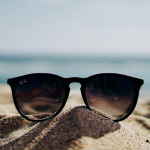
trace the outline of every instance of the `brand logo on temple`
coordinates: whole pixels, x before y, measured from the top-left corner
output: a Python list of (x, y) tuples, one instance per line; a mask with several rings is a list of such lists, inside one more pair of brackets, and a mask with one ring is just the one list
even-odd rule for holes
[(21, 85), (27, 82), (25, 79), (24, 80), (19, 82)]

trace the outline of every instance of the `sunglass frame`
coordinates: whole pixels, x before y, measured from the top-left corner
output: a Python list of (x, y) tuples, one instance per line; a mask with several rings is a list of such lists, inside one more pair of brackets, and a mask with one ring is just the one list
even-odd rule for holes
[[(36, 122), (41, 122), (53, 117), (57, 116), (62, 110), (64, 107), (67, 101), (69, 94), (70, 90), (69, 85), (74, 82), (77, 82), (81, 84), (81, 89), (80, 87), (82, 97), (85, 104), (88, 109), (91, 110), (91, 109), (87, 102), (85, 92), (85, 88), (88, 81), (92, 78), (98, 76), (117, 76), (124, 77), (130, 80), (135, 86), (135, 96), (133, 100), (133, 104), (131, 109), (129, 110), (128, 114), (127, 114), (123, 117), (115, 120), (113, 121), (117, 122), (121, 121), (127, 118), (132, 113), (136, 106), (138, 100), (139, 92), (139, 91), (141, 87), (144, 82), (144, 80), (142, 79), (133, 77), (126, 75), (115, 73), (102, 73), (93, 75), (86, 78), (75, 77), (65, 78), (54, 74), (48, 73), (31, 73), (33, 74), (28, 74), (21, 76), (20, 76), (13, 78), (8, 79), (7, 82), (10, 86), (12, 91), (13, 100), (16, 108), (21, 115), (28, 120)], [(47, 118), (34, 120), (30, 118), (29, 118), (21, 112), (17, 103), (15, 92), (15, 89), (18, 82), (26, 77), (39, 76), (44, 76), (42, 75), (47, 76), (53, 76), (60, 79), (63, 82), (65, 86), (65, 97), (62, 105), (58, 111), (52, 116)]]

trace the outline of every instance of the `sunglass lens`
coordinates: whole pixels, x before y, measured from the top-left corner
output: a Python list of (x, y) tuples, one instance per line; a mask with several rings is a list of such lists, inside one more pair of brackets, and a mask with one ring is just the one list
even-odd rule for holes
[(90, 106), (91, 109), (94, 108), (104, 113), (110, 117), (114, 120), (120, 119), (127, 115), (130, 110), (132, 106), (135, 95), (135, 86), (128, 78), (120, 76), (114, 75), (109, 75), (103, 76), (105, 75), (97, 75), (90, 79), (86, 85), (85, 95), (89, 106)]
[(28, 118), (34, 120), (42, 120), (52, 116), (60, 109), (63, 103), (65, 96), (65, 87), (62, 81), (58, 78), (54, 76), (47, 76), (41, 75), (43, 76), (28, 76), (19, 81), (17, 85), (15, 90), (16, 100), (19, 110)]

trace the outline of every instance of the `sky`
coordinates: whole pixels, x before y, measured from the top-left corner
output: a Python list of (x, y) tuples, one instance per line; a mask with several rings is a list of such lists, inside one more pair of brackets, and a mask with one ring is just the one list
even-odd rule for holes
[(14, 55), (18, 54), (25, 55), (35, 54), (44, 55), (94, 55), (98, 56), (107, 55), (148, 56), (150, 57), (150, 8), (149, 10), (150, 0), (78, 0), (10, 0), (0, 0), (0, 55), (5, 54), (10, 54)]

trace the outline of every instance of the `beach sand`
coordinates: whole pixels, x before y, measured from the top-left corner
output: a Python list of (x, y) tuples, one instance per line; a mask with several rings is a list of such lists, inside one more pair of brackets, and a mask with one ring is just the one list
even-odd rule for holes
[(84, 105), (82, 98), (79, 92), (75, 91), (71, 91), (70, 95), (65, 107), (61, 113), (54, 118), (39, 123), (29, 121), (20, 116), (17, 111), (14, 105), (11, 94), (11, 90), (9, 86), (0, 84), (0, 150), (10, 150), (8, 149), (17, 150), (47, 150), (52, 149), (61, 150), (65, 149), (72, 150), (70, 149), (99, 150), (97, 149), (106, 150), (124, 150), (129, 149), (134, 150), (150, 150), (150, 97), (139, 97), (138, 103), (133, 114), (123, 121), (117, 123), (108, 118), (106, 115), (96, 111), (91, 111), (87, 109)]

